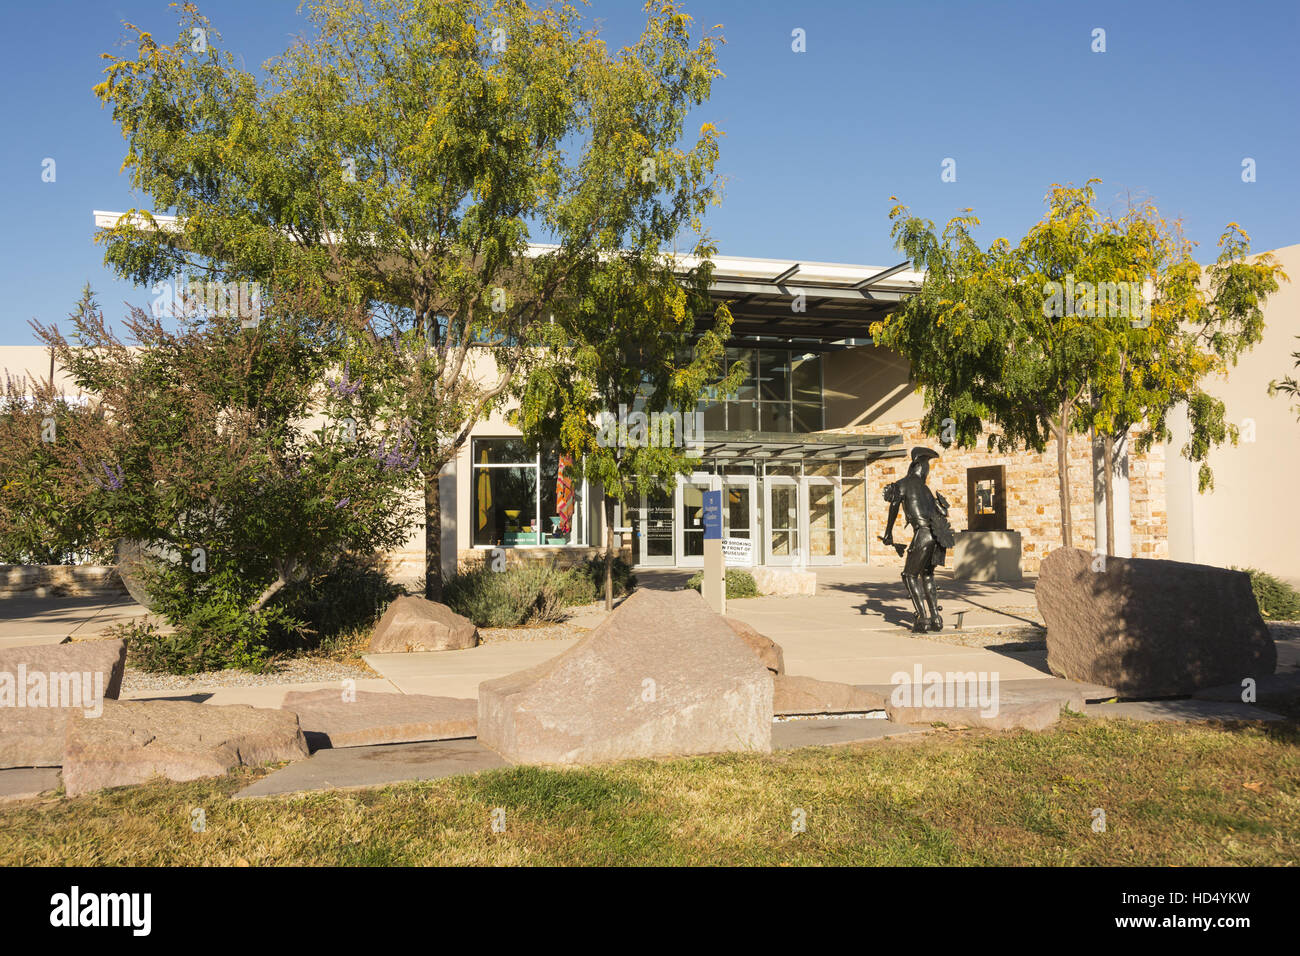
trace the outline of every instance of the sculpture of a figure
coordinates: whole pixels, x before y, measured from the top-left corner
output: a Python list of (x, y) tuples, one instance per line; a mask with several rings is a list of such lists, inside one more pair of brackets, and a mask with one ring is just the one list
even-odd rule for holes
[(889, 506), (888, 519), (882, 542), (895, 547), (901, 557), (905, 548), (893, 541), (892, 530), (900, 508), (913, 531), (912, 541), (907, 548), (902, 578), (913, 604), (915, 613), (912, 629), (916, 632), (941, 631), (943, 627), (933, 576), (935, 567), (944, 563), (946, 550), (955, 545), (955, 538), (947, 517), (949, 505), (943, 495), (933, 493), (926, 484), (931, 460), (938, 457), (938, 452), (928, 448), (918, 447), (911, 450), (911, 463), (905, 477), (886, 486), (882, 493)]

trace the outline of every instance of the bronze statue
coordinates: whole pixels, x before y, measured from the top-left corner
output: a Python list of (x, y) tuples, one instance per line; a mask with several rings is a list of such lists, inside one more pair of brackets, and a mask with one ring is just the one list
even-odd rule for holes
[(882, 494), (889, 505), (887, 525), (881, 542), (895, 547), (900, 556), (904, 554), (904, 546), (893, 541), (892, 530), (901, 506), (907, 523), (913, 528), (913, 538), (907, 549), (902, 578), (914, 606), (915, 614), (912, 629), (916, 632), (941, 631), (943, 627), (933, 576), (935, 567), (944, 563), (946, 550), (954, 546), (955, 538), (947, 517), (950, 506), (942, 494), (934, 494), (926, 485), (931, 459), (938, 458), (938, 452), (928, 448), (912, 448), (910, 465), (906, 477), (885, 486)]

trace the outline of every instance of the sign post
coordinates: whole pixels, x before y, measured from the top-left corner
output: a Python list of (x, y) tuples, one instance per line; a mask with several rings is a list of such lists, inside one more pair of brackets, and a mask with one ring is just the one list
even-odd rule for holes
[(703, 497), (703, 513), (704, 563), (702, 587), (702, 594), (708, 606), (720, 614), (725, 614), (726, 605), (722, 526), (722, 491), (705, 491)]

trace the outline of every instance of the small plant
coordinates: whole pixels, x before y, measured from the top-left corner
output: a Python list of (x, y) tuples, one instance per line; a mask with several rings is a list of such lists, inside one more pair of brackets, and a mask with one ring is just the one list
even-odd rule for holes
[(1269, 620), (1300, 620), (1300, 591), (1270, 574), (1253, 568), (1233, 568), (1245, 571), (1250, 577), (1252, 588), (1262, 617)]
[[(629, 564), (622, 557), (614, 557), (612, 565), (612, 574), (613, 594), (615, 598), (631, 593), (636, 587), (636, 579)], [(595, 596), (588, 603), (601, 599), (604, 593), (604, 578), (605, 570), (603, 557), (594, 557), (573, 569), (578, 573), (584, 575), (591, 581)]]
[(589, 604), (597, 600), (597, 591), (589, 573), (583, 568), (561, 570), (547, 564), (538, 563), (506, 568), (495, 572), (485, 565), (460, 572), (444, 585), (443, 601), (448, 607), (482, 627), (514, 627), (526, 624), (551, 623), (563, 620), (568, 607)]
[[(758, 597), (760, 593), (753, 577), (749, 572), (739, 568), (727, 568), (725, 572), (726, 594), (727, 599), (736, 599)], [(698, 591), (702, 590), (703, 572), (698, 572), (688, 580), (687, 587)]]

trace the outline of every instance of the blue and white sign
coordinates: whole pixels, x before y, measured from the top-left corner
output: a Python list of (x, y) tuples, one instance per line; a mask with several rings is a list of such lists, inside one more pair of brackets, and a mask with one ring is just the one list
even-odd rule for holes
[(702, 511), (704, 540), (722, 540), (722, 491), (706, 491), (703, 495), (703, 507)]

